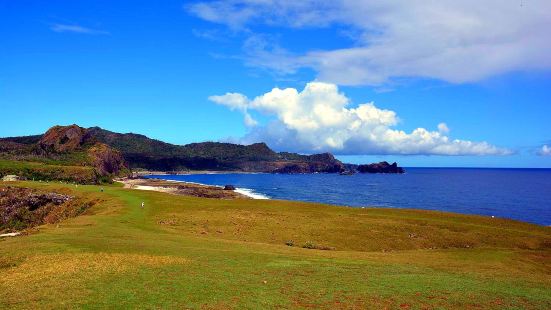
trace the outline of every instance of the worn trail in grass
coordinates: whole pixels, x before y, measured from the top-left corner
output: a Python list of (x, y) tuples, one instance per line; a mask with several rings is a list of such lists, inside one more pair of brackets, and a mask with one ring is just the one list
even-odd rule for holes
[[(154, 308), (298, 308), (302, 307), (337, 308), (425, 308), (476, 307), (492, 308), (509, 307), (545, 309), (551, 308), (551, 228), (505, 220), (445, 213), (410, 210), (375, 209), (356, 209), (283, 201), (221, 200), (187, 197), (108, 186), (103, 193), (95, 186), (75, 186), (29, 182), (21, 182), (14, 185), (56, 190), (98, 202), (87, 214), (55, 225), (42, 226), (38, 232), (28, 236), (0, 240), (0, 308), (86, 308), (109, 307)], [(139, 208), (143, 200), (146, 208)]]

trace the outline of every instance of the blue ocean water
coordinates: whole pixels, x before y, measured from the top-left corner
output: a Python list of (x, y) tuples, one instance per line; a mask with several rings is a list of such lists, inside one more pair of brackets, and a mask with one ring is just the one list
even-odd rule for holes
[(277, 174), (234, 174), (159, 175), (150, 177), (215, 185), (231, 184), (239, 188), (274, 199), (296, 200), (350, 206), (354, 207), (369, 206), (407, 208), (435, 210), (509, 218), (544, 225), (551, 225), (551, 169), (485, 169), (463, 168), (409, 168), (405, 174), (358, 174), (350, 176), (343, 176), (336, 174), (299, 174), (295, 175)]

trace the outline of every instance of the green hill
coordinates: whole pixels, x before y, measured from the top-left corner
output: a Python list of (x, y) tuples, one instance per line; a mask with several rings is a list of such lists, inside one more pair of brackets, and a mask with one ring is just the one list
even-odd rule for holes
[[(304, 173), (323, 172), (340, 172), (345, 170), (346, 166), (330, 154), (303, 155), (285, 152), (279, 153), (273, 151), (264, 143), (259, 143), (248, 145), (214, 142), (206, 142), (183, 145), (174, 145), (133, 133), (115, 133), (98, 127), (84, 128), (74, 125), (69, 126), (54, 126), (43, 135), (19, 137), (0, 138), (0, 159), (32, 161), (47, 161), (51, 164), (57, 163), (67, 165), (92, 165), (86, 159), (86, 153), (89, 148), (97, 144), (104, 145), (104, 149), (113, 153), (120, 152), (125, 164), (132, 168), (160, 171), (205, 170), (212, 170), (258, 172)], [(114, 173), (110, 172), (106, 174), (117, 174), (119, 170), (125, 170), (121, 167)], [(120, 161), (116, 156), (109, 156), (113, 159)], [(113, 165), (123, 165), (122, 161)]]

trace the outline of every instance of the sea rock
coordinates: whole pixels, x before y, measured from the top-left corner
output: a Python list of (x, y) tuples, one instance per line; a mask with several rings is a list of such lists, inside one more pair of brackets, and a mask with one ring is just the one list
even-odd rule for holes
[(225, 185), (224, 188), (224, 190), (234, 190), (236, 189), (235, 186), (231, 185)]
[(398, 166), (396, 162), (392, 163), (394, 164), (389, 164), (388, 162), (384, 161), (382, 162), (370, 164), (360, 165), (357, 168), (358, 172), (363, 173), (393, 173), (400, 174), (405, 172), (403, 168)]

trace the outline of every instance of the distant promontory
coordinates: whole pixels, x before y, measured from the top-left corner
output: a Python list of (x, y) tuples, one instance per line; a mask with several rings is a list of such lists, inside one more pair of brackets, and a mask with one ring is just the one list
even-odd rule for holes
[[(97, 127), (85, 128), (75, 125), (69, 126), (53, 126), (45, 134), (31, 136), (0, 138), (0, 160), (34, 162), (66, 166), (91, 167), (97, 177), (111, 176), (126, 174), (131, 170), (142, 170), (172, 172), (179, 172), (205, 170), (212, 171), (261, 172), (272, 173), (343, 173), (350, 174), (358, 172), (363, 173), (403, 173), (403, 169), (394, 164), (384, 162), (366, 165), (344, 164), (329, 153), (308, 155), (286, 152), (275, 152), (264, 143), (257, 143), (249, 145), (215, 142), (192, 143), (185, 145), (176, 145), (149, 138), (143, 135), (132, 133), (117, 133)], [(18, 173), (13, 169), (5, 173)]]

